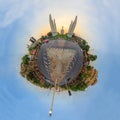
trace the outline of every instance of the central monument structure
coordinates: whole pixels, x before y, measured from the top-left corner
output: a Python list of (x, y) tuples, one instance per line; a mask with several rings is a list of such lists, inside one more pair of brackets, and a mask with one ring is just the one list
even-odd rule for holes
[[(39, 69), (44, 76), (45, 76), (45, 80), (49, 83), (53, 85), (55, 85), (55, 81), (57, 80), (57, 84), (60, 86), (65, 85), (63, 84), (70, 83), (73, 79), (77, 78), (76, 77), (80, 72), (81, 68), (83, 64), (83, 52), (79, 45), (71, 41), (66, 40), (62, 38), (56, 39), (55, 37), (54, 40), (49, 41), (47, 44), (43, 44), (40, 49), (38, 55), (38, 63)], [(58, 34), (56, 26), (55, 19), (53, 21), (51, 15), (49, 15), (49, 21), (52, 34), (52, 36), (56, 36)], [(74, 21), (75, 22), (71, 22), (67, 35), (68, 37), (72, 37), (77, 21), (77, 15)]]
[[(49, 22), (51, 30), (53, 36), (56, 36), (58, 34), (55, 20), (56, 19), (52, 20), (52, 17), (50, 13), (49, 18)], [(67, 35), (68, 37), (72, 37), (73, 34), (77, 23), (77, 16), (76, 16), (74, 21), (71, 21)]]

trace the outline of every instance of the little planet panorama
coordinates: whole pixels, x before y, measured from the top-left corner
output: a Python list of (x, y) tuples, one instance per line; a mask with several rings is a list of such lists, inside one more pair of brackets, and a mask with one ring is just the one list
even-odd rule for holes
[(57, 31), (57, 27), (56, 24), (55, 19), (52, 19), (51, 13), (49, 16), (49, 22), (51, 30), (51, 31), (37, 39), (33, 38), (32, 36), (29, 40), (31, 44), (27, 45), (28, 51), (22, 58), (20, 74), (30, 82), (35, 85), (41, 87), (45, 89), (53, 90), (53, 94), (51, 103), (50, 108), (49, 115), (52, 116), (53, 105), (54, 101), (54, 97), (56, 92), (61, 92), (66, 90), (68, 91), (68, 95), (71, 96), (72, 95), (72, 91), (83, 91), (90, 86), (92, 86), (96, 84), (98, 76), (98, 71), (94, 68), (93, 63), (97, 58), (97, 55), (92, 55), (94, 54), (90, 53), (90, 49), (91, 49), (87, 41), (82, 38), (74, 33), (75, 28), (77, 23), (77, 17), (76, 15), (75, 20), (70, 22), (69, 28), (67, 33), (64, 33), (64, 29), (63, 25), (62, 28), (60, 32)]

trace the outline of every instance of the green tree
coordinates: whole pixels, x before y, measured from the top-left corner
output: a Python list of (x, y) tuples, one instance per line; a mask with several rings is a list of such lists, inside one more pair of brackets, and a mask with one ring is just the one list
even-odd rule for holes
[(51, 37), (52, 36), (52, 32), (48, 32), (47, 35), (47, 36)]
[(89, 54), (87, 58), (88, 61), (95, 61), (97, 59), (97, 55), (93, 55)]
[(86, 83), (85, 85), (84, 81), (81, 86), (80, 85), (79, 90), (83, 91), (88, 87)]
[(48, 37), (46, 36), (41, 36), (41, 39), (44, 40)]
[(90, 47), (89, 45), (86, 45), (84, 50), (88, 52)]
[(89, 65), (85, 68), (87, 68), (87, 70), (92, 70), (93, 68), (93, 67)]
[(23, 64), (28, 65), (28, 61), (29, 61), (28, 55), (24, 55), (26, 56), (23, 56), (22, 61), (23, 59)]

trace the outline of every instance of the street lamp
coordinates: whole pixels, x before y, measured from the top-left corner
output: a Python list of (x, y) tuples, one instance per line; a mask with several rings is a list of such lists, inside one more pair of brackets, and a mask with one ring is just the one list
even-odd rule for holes
[(52, 109), (50, 109), (49, 114), (49, 116), (52, 116)]

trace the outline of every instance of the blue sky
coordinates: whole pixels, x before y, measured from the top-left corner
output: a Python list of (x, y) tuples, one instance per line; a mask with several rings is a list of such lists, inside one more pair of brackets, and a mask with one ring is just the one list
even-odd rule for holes
[[(4, 0), (0, 2), (0, 64), (0, 120), (66, 120), (120, 120), (120, 86), (119, 74), (120, 64), (119, 60), (120, 56), (119, 48), (120, 40), (120, 16), (119, 12), (120, 0), (106, 0), (66, 0), (62, 1), (56, 0), (23, 0), (25, 1), (17, 0)], [(76, 34), (82, 37), (87, 40), (94, 50), (93, 52), (98, 55), (98, 59), (95, 63), (96, 68), (99, 70), (99, 79), (98, 83), (94, 86), (90, 87), (84, 92), (75, 92), (70, 98), (66, 92), (58, 93), (55, 97), (55, 101), (53, 111), (53, 117), (49, 119), (48, 113), (51, 100), (52, 96), (52, 92), (47, 90), (41, 89), (29, 83), (23, 78), (19, 75), (21, 58), (27, 51), (26, 45), (28, 41), (31, 36), (38, 38), (43, 34), (45, 34), (50, 30), (48, 22), (48, 16), (50, 12), (56, 20), (58, 30), (60, 30), (63, 24), (66, 32), (71, 21), (77, 14), (78, 18), (78, 22), (75, 30)]]

